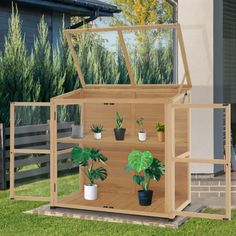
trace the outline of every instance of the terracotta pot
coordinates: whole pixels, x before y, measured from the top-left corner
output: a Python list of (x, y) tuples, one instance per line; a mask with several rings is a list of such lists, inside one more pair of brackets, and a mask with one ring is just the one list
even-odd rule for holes
[(164, 142), (165, 140), (165, 133), (163, 132), (158, 131), (157, 133), (157, 137), (159, 142)]

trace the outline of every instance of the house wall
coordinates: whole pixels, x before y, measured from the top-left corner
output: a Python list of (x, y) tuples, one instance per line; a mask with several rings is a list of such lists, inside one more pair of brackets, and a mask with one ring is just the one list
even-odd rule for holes
[[(38, 32), (38, 24), (40, 20), (42, 15), (44, 15), (46, 21), (49, 29), (48, 33), (48, 37), (52, 45), (55, 46), (59, 33), (62, 21), (63, 15), (62, 13), (47, 11), (41, 9), (37, 9), (25, 7), (19, 7), (19, 13), (21, 18), (22, 24), (22, 30), (25, 35), (25, 39), (28, 50), (31, 51), (33, 44), (35, 36), (37, 36)], [(11, 6), (7, 5), (0, 5), (0, 50), (4, 50), (4, 38), (7, 34), (8, 31), (9, 19), (11, 15)], [(70, 24), (70, 16), (65, 14), (64, 18), (66, 27)]]
[[(213, 43), (214, 1), (212, 0), (182, 0), (178, 2), (178, 20), (182, 27), (184, 39), (193, 87), (192, 92), (192, 103), (214, 103), (213, 77)], [(194, 109), (192, 112), (192, 121), (191, 128), (192, 132), (191, 141), (191, 156), (197, 158), (207, 158), (212, 159), (214, 156), (214, 113), (212, 110), (198, 109)], [(214, 173), (213, 165), (192, 165), (192, 173)], [(179, 73), (182, 73), (181, 69), (179, 69)], [(178, 60), (182, 60), (180, 56)]]

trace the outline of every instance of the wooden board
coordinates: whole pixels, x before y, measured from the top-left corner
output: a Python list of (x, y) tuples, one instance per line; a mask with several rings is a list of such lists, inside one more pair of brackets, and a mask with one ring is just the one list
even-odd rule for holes
[[(153, 197), (153, 201), (151, 206), (139, 206), (138, 199), (136, 194), (131, 195), (117, 192), (118, 193), (103, 193), (99, 192), (99, 197), (97, 200), (93, 201), (84, 200), (83, 195), (78, 193), (79, 194), (74, 194), (70, 197), (62, 199), (56, 203), (56, 206), (63, 207), (79, 209), (95, 210), (96, 211), (112, 212), (126, 214), (140, 215), (144, 215), (156, 217), (165, 217), (169, 219), (170, 215), (166, 214), (164, 208), (164, 196), (160, 193), (156, 193)], [(177, 197), (177, 201), (176, 205), (182, 209), (187, 205), (183, 204), (186, 202), (180, 195)]]

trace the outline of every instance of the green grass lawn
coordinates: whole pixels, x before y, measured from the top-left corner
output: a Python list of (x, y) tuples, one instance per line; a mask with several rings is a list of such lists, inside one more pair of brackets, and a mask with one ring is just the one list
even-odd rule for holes
[[(54, 217), (24, 214), (23, 212), (42, 205), (42, 203), (21, 201), (15, 201), (9, 200), (9, 191), (2, 191), (0, 194), (0, 236), (23, 235), (28, 236), (41, 235), (39, 236), (50, 235), (54, 236), (57, 235), (84, 235), (82, 236), (91, 235), (103, 235), (101, 236), (129, 235), (141, 236), (148, 235), (186, 235), (190, 236), (194, 235), (201, 236), (208, 235), (221, 236), (236, 235), (236, 210), (232, 211), (234, 216), (232, 221), (197, 219), (192, 219), (178, 229), (168, 229), (136, 225), (112, 223), (84, 220)], [(36, 195), (41, 195), (47, 193), (48, 189), (48, 181), (44, 180), (45, 181), (40, 181), (36, 184), (29, 183), (29, 184), (23, 186), (19, 186), (17, 190), (19, 194), (26, 194), (27, 190)], [(64, 195), (69, 192), (73, 191), (73, 189), (78, 188), (78, 175), (60, 178), (60, 195)], [(213, 210), (208, 210), (208, 212), (213, 212)]]

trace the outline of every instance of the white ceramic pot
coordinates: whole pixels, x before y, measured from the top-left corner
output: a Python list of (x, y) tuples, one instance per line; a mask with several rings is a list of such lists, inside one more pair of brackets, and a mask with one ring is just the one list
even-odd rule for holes
[(139, 131), (138, 136), (139, 141), (145, 141), (147, 137), (146, 132), (140, 132)]
[(96, 200), (97, 198), (97, 185), (95, 184), (91, 185), (84, 185), (84, 199), (89, 200)]
[(72, 124), (71, 128), (72, 126), (72, 136), (71, 134), (72, 138), (82, 138), (83, 136), (83, 127), (80, 125), (76, 125)]
[(98, 140), (102, 138), (102, 133), (94, 133), (94, 138)]

